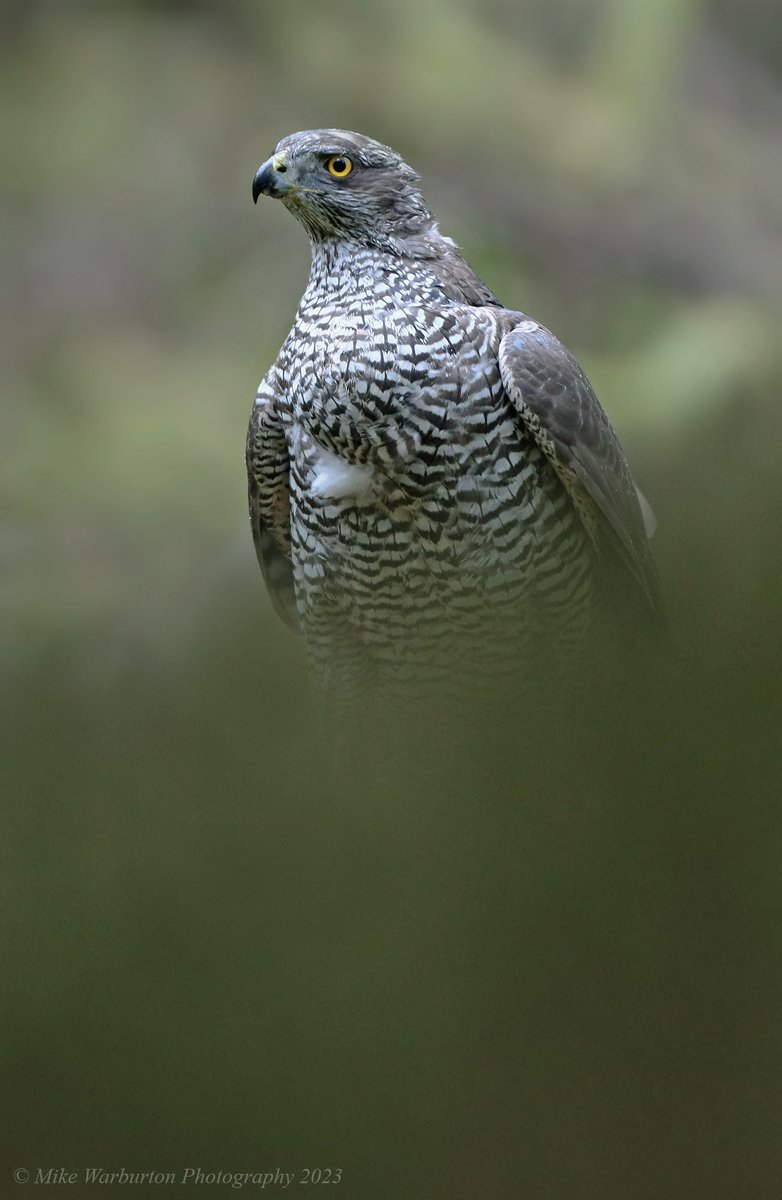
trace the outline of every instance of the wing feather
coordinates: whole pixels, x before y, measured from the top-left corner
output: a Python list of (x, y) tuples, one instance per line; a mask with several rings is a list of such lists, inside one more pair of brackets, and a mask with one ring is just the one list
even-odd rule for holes
[(599, 543), (608, 541), (642, 590), (651, 609), (661, 616), (662, 610), (657, 575), (648, 545), (647, 520), (654, 521), (647, 503), (645, 512), (626, 460), (615, 433), (590, 384), (576, 360), (548, 329), (519, 315), (519, 322), (503, 336), (498, 354), (503, 385), (519, 416), (551, 461), (591, 535)]
[(278, 403), (281, 396), (277, 369), (273, 366), (260, 384), (248, 428), (246, 452), (250, 520), (257, 557), (272, 602), (277, 613), (292, 630), (299, 631), (291, 556), (290, 531), (290, 465), (287, 442), (278, 409)]

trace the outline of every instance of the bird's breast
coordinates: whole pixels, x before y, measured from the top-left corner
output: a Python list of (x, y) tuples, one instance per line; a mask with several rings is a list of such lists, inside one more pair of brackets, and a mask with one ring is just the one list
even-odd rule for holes
[[(300, 494), (318, 504), (328, 498), (376, 504), (381, 510), (390, 505), (414, 506), (446, 493), (459, 505), (463, 486), (468, 507), (477, 506), (488, 487), (506, 487), (506, 470), (511, 471), (519, 459), (511, 452), (517, 438), (495, 359), (449, 310), (429, 312), (384, 310), (370, 314), (342, 311), (301, 321), (290, 359), (290, 409), (289, 442), (292, 461), (296, 464)], [(492, 468), (498, 459), (499, 473)]]

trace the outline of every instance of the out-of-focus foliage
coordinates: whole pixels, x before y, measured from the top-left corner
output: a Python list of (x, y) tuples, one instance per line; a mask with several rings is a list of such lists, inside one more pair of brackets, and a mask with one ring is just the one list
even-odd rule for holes
[[(342, 1196), (778, 1197), (780, 1185), (779, 777), (782, 447), (782, 22), (773, 0), (334, 0), (70, 3), (5, 0), (0, 91), (3, 148), (0, 602), (10, 894), (6, 1087), (14, 1093), (5, 1178), (19, 1165), (248, 1169), (343, 1166)], [(595, 680), (588, 716), (516, 709), (512, 700), (455, 744), (436, 720), (381, 779), (346, 761), (333, 774), (311, 736), (300, 647), (270, 612), (255, 564), (245, 514), (242, 439), (255, 386), (287, 331), (308, 271), (304, 233), (278, 205), (250, 203), (251, 173), (287, 132), (326, 124), (360, 129), (396, 146), (419, 171), (440, 221), (503, 300), (549, 323), (586, 366), (658, 516), (657, 555), (670, 600), (676, 645), (668, 661)]]

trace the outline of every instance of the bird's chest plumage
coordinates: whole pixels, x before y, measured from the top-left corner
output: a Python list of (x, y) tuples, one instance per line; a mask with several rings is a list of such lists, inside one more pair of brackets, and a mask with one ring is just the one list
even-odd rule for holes
[(297, 590), (305, 607), (346, 606), (354, 620), (389, 625), (394, 608), (410, 617), (417, 603), (425, 614), (447, 614), (457, 622), (481, 615), (493, 595), (501, 595), (514, 605), (530, 580), (529, 560), (535, 549), (534, 523), (556, 501), (557, 487), (546, 487), (547, 468), (534, 442), (524, 433), (504, 393), (496, 360), (502, 325), (481, 313), (471, 328), (463, 307), (436, 309), (380, 305), (372, 311), (324, 306), (299, 315), (286, 352), (287, 395), (286, 433), (291, 461), (291, 542)]
[[(300, 316), (293, 331), (294, 349), (290, 362), (291, 448), (295, 457), (308, 450), (308, 439), (334, 449), (341, 438), (346, 459), (352, 457), (351, 441), (366, 441), (368, 447), (394, 432), (417, 422), (421, 435), (447, 400), (446, 394), (455, 376), (454, 360), (458, 348), (441, 329), (439, 337), (425, 321), (424, 315), (387, 306), (366, 310), (350, 307), (341, 312), (326, 304)], [(309, 435), (297, 444), (296, 433)]]

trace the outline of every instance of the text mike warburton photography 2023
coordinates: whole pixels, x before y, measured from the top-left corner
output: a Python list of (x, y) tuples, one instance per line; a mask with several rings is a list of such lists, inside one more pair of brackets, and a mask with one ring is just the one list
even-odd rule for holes
[(342, 1168), (307, 1168), (292, 1170), (277, 1167), (272, 1170), (206, 1170), (200, 1167), (185, 1167), (178, 1170), (156, 1170), (134, 1171), (123, 1167), (118, 1170), (109, 1170), (99, 1167), (87, 1167), (75, 1170), (64, 1167), (37, 1167), (32, 1170), (22, 1167), (14, 1171), (14, 1179), (17, 1184), (50, 1185), (55, 1186), (87, 1184), (96, 1186), (141, 1185), (151, 1186), (190, 1185), (223, 1186), (237, 1190), (245, 1187), (285, 1189), (298, 1186), (341, 1184), (343, 1176)]

